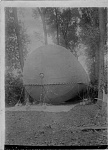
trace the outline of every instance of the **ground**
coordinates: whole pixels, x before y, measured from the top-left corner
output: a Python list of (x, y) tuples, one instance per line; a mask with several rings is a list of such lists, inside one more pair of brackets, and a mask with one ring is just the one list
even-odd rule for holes
[(99, 108), (96, 104), (92, 104), (90, 105), (77, 105), (68, 111), (55, 112), (41, 111), (6, 111), (6, 125), (5, 144), (16, 145), (47, 146), (79, 146), (102, 145), (106, 145), (107, 143), (107, 135), (106, 130), (97, 130), (95, 133), (95, 130), (82, 130), (74, 129), (73, 131), (72, 127), (95, 126), (93, 125), (100, 126), (106, 126), (107, 121), (106, 106), (104, 106), (104, 111), (98, 113), (97, 118), (95, 117), (99, 109)]

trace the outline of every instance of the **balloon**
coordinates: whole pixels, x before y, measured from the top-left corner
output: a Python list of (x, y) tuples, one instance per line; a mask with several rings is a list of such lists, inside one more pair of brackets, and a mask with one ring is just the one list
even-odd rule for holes
[(47, 45), (38, 48), (29, 54), (25, 62), (23, 72), (23, 80), (25, 87), (27, 91), (34, 100), (35, 101), (48, 103), (55, 104), (59, 104), (74, 97), (81, 91), (87, 88), (87, 86), (89, 83), (89, 78), (81, 64), (80, 64), (75, 56), (68, 50), (63, 47), (56, 45)]

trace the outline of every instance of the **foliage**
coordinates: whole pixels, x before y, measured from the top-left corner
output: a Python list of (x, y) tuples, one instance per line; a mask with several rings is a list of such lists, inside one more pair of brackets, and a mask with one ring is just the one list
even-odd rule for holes
[(98, 61), (99, 45), (100, 40), (99, 25), (99, 21), (98, 8), (80, 8), (81, 14), (80, 27), (81, 29), (80, 34), (80, 38), (81, 42), (85, 44), (88, 47), (86, 51), (85, 52), (87, 53), (85, 53), (89, 61), (87, 63), (88, 68), (90, 76), (91, 82), (93, 84), (97, 84), (97, 79), (98, 81), (97, 75), (99, 70), (98, 65)]
[(54, 43), (56, 43), (57, 45), (57, 40), (59, 40), (58, 44), (65, 47), (68, 49), (72, 50), (75, 46), (78, 40), (78, 37), (76, 31), (77, 31), (78, 19), (80, 15), (79, 16), (79, 12), (77, 8), (47, 8), (46, 23), (47, 21), (48, 29), (48, 33), (51, 37), (52, 36)]
[[(51, 8), (46, 7), (48, 8), (41, 8), (44, 13), (45, 21), (46, 25), (46, 29), (49, 36), (53, 38), (52, 39), (54, 43), (62, 46), (65, 47), (73, 52), (75, 50), (73, 50), (77, 44), (78, 40), (77, 30), (78, 24), (78, 18), (80, 17), (79, 10), (76, 8), (55, 8), (49, 7)], [(39, 18), (40, 16), (38, 10), (39, 9), (33, 9), (33, 15), (35, 19)]]
[(90, 51), (87, 51), (89, 57), (92, 58), (93, 58), (95, 53), (94, 53), (97, 48), (98, 48), (99, 42), (99, 19), (98, 12), (98, 8), (82, 8), (81, 11), (82, 14), (80, 23), (81, 31), (81, 35), (80, 33), (81, 40), (84, 44), (88, 45), (89, 49), (88, 50)]
[(99, 19), (98, 12), (98, 8), (92, 8), (88, 7), (90, 8), (80, 8), (82, 18), (81, 16), (81, 22), (80, 22), (83, 27), (86, 28), (88, 27), (86, 26), (99, 27)]
[(13, 106), (17, 103), (20, 98), (21, 102), (23, 102), (24, 96), (23, 87), (23, 83), (20, 77), (19, 79), (19, 76), (15, 76), (11, 73), (7, 73), (5, 77), (6, 81), (5, 79), (5, 103), (7, 107), (9, 106)]
[[(97, 87), (98, 88), (99, 79), (98, 81), (99, 74), (99, 62), (100, 64), (99, 60), (100, 40), (100, 34), (101, 36), (99, 25), (99, 8), (80, 8), (81, 15), (80, 24), (80, 42), (84, 43), (88, 48), (87, 47), (86, 53), (87, 59), (88, 57), (87, 64), (91, 81), (91, 83), (92, 85)], [(104, 18), (105, 25), (107, 20), (107, 19), (106, 12)], [(106, 52), (106, 48), (105, 48), (103, 52), (104, 52), (104, 57), (105, 59)], [(105, 36), (105, 39), (107, 39), (107, 35), (103, 35)], [(104, 69), (105, 75), (106, 73), (106, 69)], [(107, 47), (105, 45), (104, 43), (104, 47)], [(106, 80), (105, 83), (106, 85)]]
[[(14, 18), (14, 14), (13, 13), (12, 8), (5, 8), (5, 12), (6, 20), (5, 18), (6, 23), (5, 21), (6, 26), (5, 29), (6, 33), (5, 42), (6, 48), (5, 46), (6, 54), (6, 67), (11, 71), (13, 71), (15, 69), (20, 69), (19, 56), (19, 52), (17, 39), (16, 30), (16, 26)], [(26, 29), (25, 31), (24, 27), (20, 21), (18, 25), (20, 29), (20, 36), (22, 44), (23, 54), (24, 58), (26, 57), (27, 51), (26, 46), (29, 41), (28, 37), (26, 33)]]
[[(19, 24), (16, 24), (13, 11), (13, 8), (5, 8), (5, 27), (6, 34), (5, 35), (5, 56), (6, 60), (5, 64), (6, 68), (5, 73), (6, 84), (5, 89), (5, 98), (6, 106), (12, 106), (16, 104), (20, 97), (23, 86), (23, 83), (21, 77), (22, 77), (21, 70), (19, 54), (19, 50), (16, 30), (16, 26), (19, 26), (20, 31), (21, 45), (23, 50), (23, 54), (24, 58), (25, 58), (27, 54), (27, 50), (26, 48), (27, 44), (29, 41), (28, 37), (24, 28), (23, 23), (19, 22)], [(15, 71), (17, 72), (17, 76), (14, 76), (13, 72)], [(24, 96), (24, 93), (23, 94)]]

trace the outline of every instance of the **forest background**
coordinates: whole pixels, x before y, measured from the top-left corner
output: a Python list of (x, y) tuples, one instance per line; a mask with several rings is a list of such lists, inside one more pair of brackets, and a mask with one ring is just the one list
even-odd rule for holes
[(55, 44), (60, 45), (66, 48), (74, 54), (82, 65), (86, 71), (90, 79), (90, 86), (93, 87), (94, 91), (98, 91), (97, 97), (101, 99), (103, 94), (103, 89), (107, 94), (107, 62), (108, 64), (107, 57), (108, 59), (107, 50), (107, 8), (62, 8), (58, 7), (54, 8), (50, 8), (46, 7), (42, 8), (14, 8), (6, 7), (5, 10), (5, 61), (5, 92), (5, 102), (6, 106), (13, 106), (20, 100), (24, 103), (24, 95), (25, 95), (22, 78), (22, 74), (24, 62), (26, 60), (27, 54), (31, 52), (42, 45), (49, 44)]

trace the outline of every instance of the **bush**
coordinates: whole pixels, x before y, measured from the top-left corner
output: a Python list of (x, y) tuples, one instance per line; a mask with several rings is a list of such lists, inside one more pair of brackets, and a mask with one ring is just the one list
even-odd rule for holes
[(21, 78), (16, 76), (16, 77), (12, 75), (14, 74), (11, 73), (7, 73), (5, 79), (6, 79), (5, 82), (5, 103), (6, 107), (13, 106), (19, 101), (20, 98), (21, 102), (24, 101), (24, 92), (22, 91), (23, 89), (23, 83), (21, 79)]

